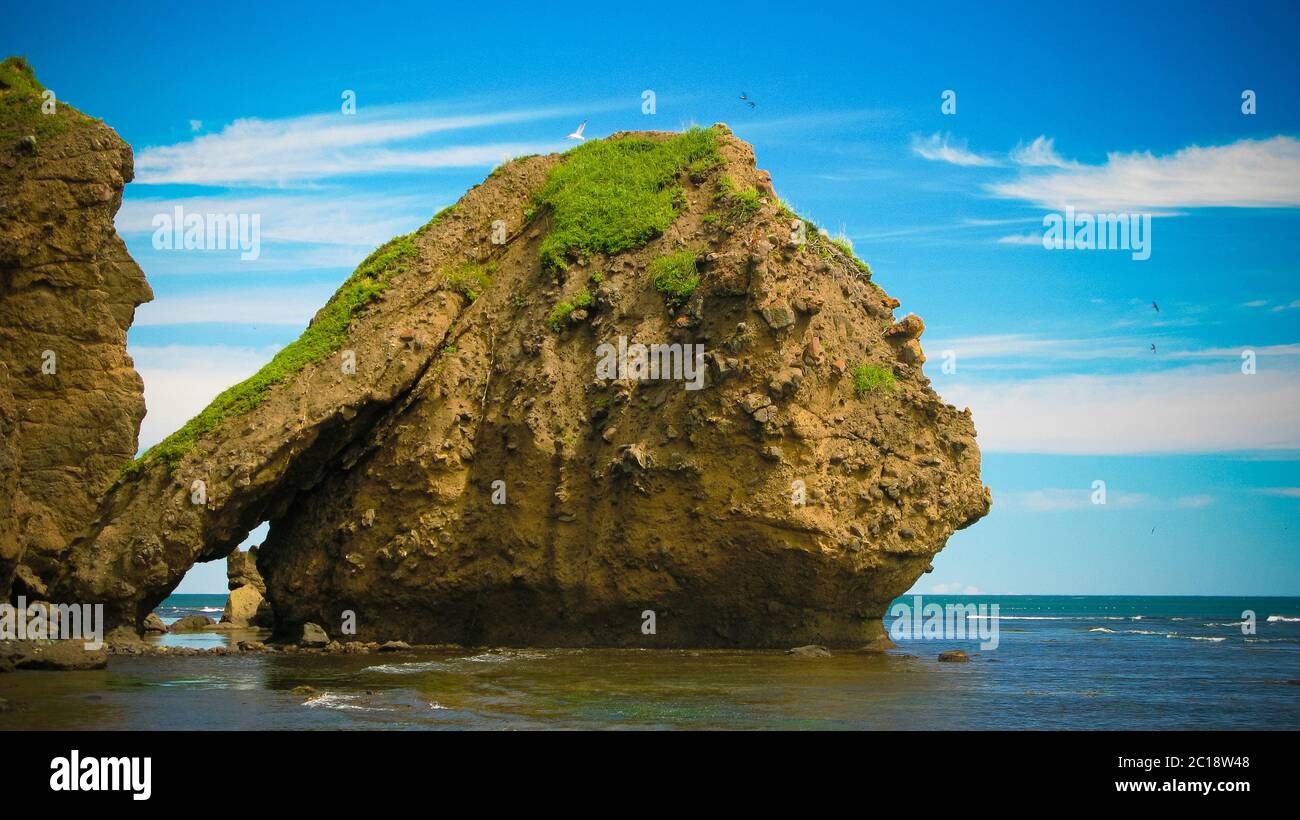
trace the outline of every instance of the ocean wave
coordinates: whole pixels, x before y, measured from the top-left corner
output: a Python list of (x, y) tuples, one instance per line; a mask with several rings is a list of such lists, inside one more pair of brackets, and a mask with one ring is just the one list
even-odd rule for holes
[[(1019, 620), (1030, 621), (1091, 621), (1098, 620), (1109, 621), (1128, 620), (1128, 616), (1030, 616), (980, 615), (967, 615), (967, 620), (992, 620), (1015, 621)], [(1143, 616), (1135, 616), (1139, 619)]]
[(390, 711), (380, 707), (359, 704), (355, 702), (359, 699), (359, 695), (349, 695), (326, 692), (309, 698), (302, 705), (311, 708), (326, 708), (340, 710), (365, 711)]
[(1178, 639), (1217, 642), (1226, 641), (1226, 637), (1201, 636), (1187, 635), (1176, 632), (1168, 632), (1161, 630), (1153, 630), (1135, 629), (1115, 630), (1102, 627), (1094, 627), (1087, 632), (1098, 632), (1108, 634), (1127, 634), (1153, 636), (1163, 636), (1170, 639)]
[(1269, 615), (1266, 621), (1272, 623), (1279, 622), (1300, 622), (1300, 617), (1276, 615)]
[(1247, 643), (1300, 643), (1300, 638), (1251, 638), (1249, 637), (1245, 639)]
[(513, 660), (536, 660), (546, 658), (544, 654), (522, 650), (490, 650), (481, 654), (464, 658), (465, 662), (482, 663), (504, 663)]
[(390, 674), (412, 674), (430, 671), (449, 669), (445, 662), (433, 661), (425, 661), (423, 662), (415, 662), (377, 665), (365, 667), (362, 671)]

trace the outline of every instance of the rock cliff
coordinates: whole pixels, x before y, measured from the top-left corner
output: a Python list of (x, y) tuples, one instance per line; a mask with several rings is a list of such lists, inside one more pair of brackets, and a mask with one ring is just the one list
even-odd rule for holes
[[(414, 234), (396, 238), (364, 261), (296, 342), (133, 465), (106, 496), (94, 523), (76, 539), (56, 587), (62, 599), (105, 601), (113, 622), (137, 626), (195, 562), (222, 559), (260, 522), (270, 521), (270, 534), (256, 556), (280, 635), (291, 636), (311, 621), (335, 636), (432, 642), (555, 645), (702, 646), (862, 645), (881, 637), (880, 618), (890, 600), (910, 587), (951, 535), (989, 510), (970, 413), (943, 403), (923, 375), (919, 317), (893, 318), (898, 303), (877, 287), (865, 263), (782, 205), (748, 145), (717, 125), (680, 134), (625, 133), (557, 155), (512, 160)], [(657, 379), (645, 379), (639, 345), (659, 345), (649, 355), (680, 358)]]
[(0, 62), (0, 546), (0, 600), (8, 598), (12, 579), (17, 591), (42, 598), (46, 585), (61, 575), (68, 542), (91, 522), (99, 497), (136, 453), (139, 426), (144, 414), (143, 384), (126, 352), (126, 334), (136, 307), (152, 298), (151, 290), (114, 229), (113, 220), (133, 171), (132, 151), (110, 128), (49, 95), (20, 57)]

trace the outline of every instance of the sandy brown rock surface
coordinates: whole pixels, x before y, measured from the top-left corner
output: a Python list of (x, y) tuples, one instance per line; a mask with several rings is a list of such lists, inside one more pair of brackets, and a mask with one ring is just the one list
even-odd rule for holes
[(11, 58), (0, 65), (0, 496), (0, 597), (5, 597), (15, 569), (21, 591), (38, 594), (63, 571), (64, 552), (70, 540), (91, 521), (100, 496), (136, 452), (138, 430), (145, 411), (142, 382), (126, 352), (126, 333), (138, 305), (153, 298), (149, 285), (114, 230), (113, 220), (133, 171), (131, 148), (110, 128), (59, 101), (51, 114), (42, 114), (40, 88), (26, 63)]
[[(257, 559), (281, 637), (296, 638), (312, 622), (337, 639), (544, 645), (712, 646), (860, 646), (879, 638), (883, 609), (922, 574), (953, 531), (977, 521), (990, 508), (969, 413), (943, 403), (921, 371), (919, 318), (895, 324), (891, 300), (863, 266), (820, 234), (803, 243), (748, 145), (717, 128), (721, 166), (680, 170), (672, 224), (637, 247), (616, 253), (570, 252), (563, 264), (543, 264), (544, 241), (556, 226), (534, 196), (568, 155), (523, 158), (505, 166), (410, 238), (411, 258), (347, 328), (344, 345), (273, 385), (256, 405), (201, 433), (171, 460), (147, 459), (107, 495), (98, 519), (74, 544), (59, 593), (108, 603), (110, 622), (138, 624), (197, 561), (223, 559), (259, 522), (272, 522)], [(683, 380), (599, 380), (600, 344), (700, 344), (706, 352), (703, 389), (687, 390)], [(684, 255), (699, 273), (699, 287), (678, 301), (655, 285), (662, 259)], [(670, 134), (634, 134), (610, 139), (669, 140)], [(497, 221), (505, 223), (502, 245), (491, 240)], [(469, 287), (457, 271), (478, 271)]]

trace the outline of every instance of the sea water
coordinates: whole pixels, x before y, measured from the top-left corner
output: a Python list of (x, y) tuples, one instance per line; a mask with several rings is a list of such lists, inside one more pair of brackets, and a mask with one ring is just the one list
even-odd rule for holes
[[(113, 657), (107, 670), (84, 672), (22, 672), (0, 675), (0, 694), (12, 707), (0, 715), (0, 728), (190, 729), (351, 728), (1012, 729), (1300, 729), (1300, 598), (1228, 597), (925, 596), (926, 602), (998, 605), (999, 642), (993, 651), (980, 651), (978, 641), (908, 640), (882, 655), (837, 650), (828, 658), (794, 657), (781, 651), (536, 649), (472, 648), (453, 651), (354, 655), (258, 654), (224, 657)], [(164, 620), (221, 609), (225, 596), (172, 596), (158, 609)], [(222, 633), (164, 636), (176, 645), (213, 645), (236, 638)], [(939, 663), (936, 655), (946, 649), (965, 649), (970, 663)], [(1255, 634), (1242, 634), (1242, 614), (1256, 613)], [(293, 694), (300, 685), (315, 687), (315, 695)]]

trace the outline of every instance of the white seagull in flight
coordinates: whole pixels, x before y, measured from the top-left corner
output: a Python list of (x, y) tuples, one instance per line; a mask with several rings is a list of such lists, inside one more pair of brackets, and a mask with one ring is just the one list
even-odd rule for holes
[(572, 134), (567, 135), (566, 139), (585, 140), (584, 131), (587, 122), (585, 119)]

